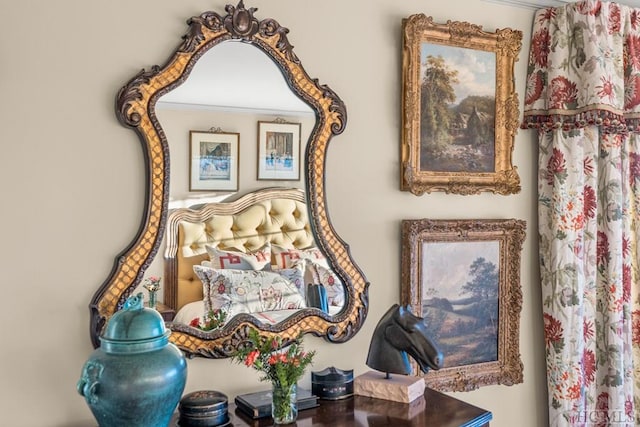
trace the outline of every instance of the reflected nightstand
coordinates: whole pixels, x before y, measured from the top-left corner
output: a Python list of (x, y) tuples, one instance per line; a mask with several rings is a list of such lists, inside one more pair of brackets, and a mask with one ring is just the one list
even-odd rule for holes
[(175, 316), (175, 310), (172, 309), (160, 302), (156, 302), (156, 309), (161, 315), (164, 320), (168, 322), (173, 320)]

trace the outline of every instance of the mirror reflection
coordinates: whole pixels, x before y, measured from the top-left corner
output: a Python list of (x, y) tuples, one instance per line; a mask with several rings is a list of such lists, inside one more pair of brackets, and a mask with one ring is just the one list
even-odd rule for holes
[[(116, 98), (116, 111), (119, 121), (139, 134), (145, 157), (147, 198), (140, 228), (129, 245), (116, 256), (113, 268), (90, 302), (90, 333), (94, 347), (100, 346), (99, 337), (110, 317), (123, 306), (127, 297), (151, 275), (182, 279), (182, 271), (194, 271), (204, 260), (214, 264), (224, 257), (241, 259), (251, 252), (271, 249), (270, 267), (279, 266), (273, 255), (275, 246), (283, 246), (286, 251), (303, 251), (317, 247), (343, 286), (344, 303), (336, 314), (314, 301), (308, 308), (307, 295), (302, 296), (307, 307), (295, 309), (285, 320), (265, 324), (253, 313), (233, 311), (225, 326), (206, 332), (183, 323), (172, 323), (170, 340), (189, 355), (217, 358), (229, 357), (240, 346), (245, 345), (248, 332), (254, 328), (265, 340), (277, 336), (286, 342), (308, 332), (335, 343), (348, 341), (360, 330), (368, 312), (368, 281), (351, 256), (348, 244), (339, 237), (329, 218), (325, 188), (325, 162), (329, 142), (344, 131), (347, 119), (346, 105), (331, 88), (308, 75), (289, 40), (289, 30), (272, 18), (259, 19), (253, 15), (257, 8), (245, 8), (241, 0), (236, 5), (227, 5), (222, 13), (208, 11), (187, 20), (188, 29), (174, 53), (163, 65), (140, 70), (120, 89)], [(215, 69), (202, 74), (207, 87), (198, 84), (192, 94), (200, 95), (209, 90), (216, 95), (231, 94), (210, 106), (208, 101), (170, 99), (178, 90), (200, 79), (194, 69), (228, 45), (253, 48), (271, 61), (271, 72), (253, 63), (231, 67), (231, 80), (210, 76), (231, 64), (231, 59), (211, 59)], [(275, 106), (274, 82), (258, 88), (252, 86), (255, 82), (266, 81), (268, 73), (274, 73), (286, 82), (286, 93), (308, 104), (304, 108)], [(212, 306), (220, 301), (204, 301), (204, 287), (198, 279), (201, 295), (181, 300), (182, 290), (163, 280), (160, 298), (176, 306), (201, 300)], [(267, 292), (254, 293), (262, 305), (259, 310), (281, 308), (283, 289), (276, 298)], [(230, 99), (258, 100), (260, 93), (270, 102), (265, 105), (232, 104)], [(203, 258), (185, 270), (175, 266), (181, 254), (190, 259)], [(264, 271), (255, 267), (250, 270), (220, 269), (258, 275)], [(246, 294), (247, 290), (236, 287), (235, 295), (225, 295), (224, 304), (233, 297)], [(194, 143), (188, 136), (190, 131), (197, 131), (205, 138)], [(295, 166), (295, 140), (300, 140), (299, 166)], [(237, 179), (223, 188), (215, 179)], [(172, 253), (169, 248), (175, 248), (175, 255), (167, 255), (169, 262), (164, 263), (159, 254)], [(258, 206), (264, 211), (258, 215), (244, 213)], [(260, 169), (261, 165), (279, 168), (266, 172)], [(229, 251), (217, 259), (214, 250)], [(242, 75), (246, 70), (258, 70), (258, 74)], [(293, 265), (283, 265), (279, 270), (296, 269)], [(246, 60), (246, 54), (235, 53), (231, 55)], [(185, 109), (183, 104), (193, 104), (199, 108)], [(223, 135), (226, 141), (208, 140)], [(202, 209), (187, 209), (193, 205), (201, 205)], [(211, 294), (216, 288), (209, 285), (207, 292)], [(203, 212), (214, 212), (210, 218)], [(196, 185), (189, 180), (195, 175)]]
[[(164, 267), (159, 256), (146, 275), (164, 275), (164, 304), (175, 311), (172, 329), (190, 327), (202, 330), (213, 330), (230, 323), (237, 314), (249, 314), (262, 325), (274, 325), (287, 319), (301, 309), (316, 309), (333, 316), (343, 308), (345, 300), (344, 287), (315, 242), (308, 219), (304, 181), (300, 173), (308, 138), (315, 125), (315, 115), (310, 107), (293, 94), (276, 65), (257, 47), (236, 41), (225, 41), (212, 48), (199, 59), (185, 83), (162, 96), (156, 104), (156, 114), (168, 140), (171, 162), (169, 205), (170, 213), (164, 241)], [(193, 174), (206, 174), (210, 179), (204, 183), (213, 189), (199, 191), (193, 184)], [(225, 181), (235, 181), (234, 192), (226, 191)], [(260, 174), (269, 168), (276, 173)], [(297, 134), (289, 133), (289, 129), (298, 130)], [(233, 166), (238, 164), (236, 177)]]

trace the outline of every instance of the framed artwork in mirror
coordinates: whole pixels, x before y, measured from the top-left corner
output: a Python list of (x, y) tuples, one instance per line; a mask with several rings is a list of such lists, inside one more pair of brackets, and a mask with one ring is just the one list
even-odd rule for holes
[(401, 151), (401, 189), (417, 195), (437, 191), (460, 194), (475, 194), (487, 191), (500, 194), (512, 194), (520, 192), (520, 180), (516, 168), (512, 164), (512, 151), (519, 118), (518, 98), (514, 88), (514, 65), (520, 51), (522, 32), (506, 28), (492, 33), (483, 31), (481, 26), (463, 22), (434, 23), (431, 17), (419, 14), (403, 20), (403, 129)]
[[(424, 377), (427, 386), (440, 391), (468, 391), (482, 386), (497, 384), (511, 385), (523, 382), (523, 369), (519, 349), (519, 322), (522, 303), (520, 280), (520, 261), (526, 226), (525, 221), (513, 219), (499, 220), (436, 220), (422, 219), (402, 221), (402, 274), (401, 295), (403, 304), (409, 304), (416, 315), (423, 317), (432, 338), (444, 355), (443, 367), (437, 371), (429, 371)], [(419, 372), (416, 365), (414, 372)]]
[(239, 133), (235, 133), (204, 131), (190, 131), (190, 186), (189, 191), (237, 191), (239, 187), (238, 182), (239, 158)]
[(272, 122), (262, 121), (258, 121), (258, 167), (257, 180), (278, 180), (295, 181), (300, 180), (300, 136), (301, 124), (287, 122), (283, 120), (277, 120)]

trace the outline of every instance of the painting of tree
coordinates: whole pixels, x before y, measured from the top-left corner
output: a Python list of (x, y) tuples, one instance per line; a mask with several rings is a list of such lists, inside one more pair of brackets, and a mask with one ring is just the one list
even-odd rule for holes
[(444, 355), (444, 367), (460, 366), (497, 360), (498, 345), (499, 281), (499, 243), (495, 241), (481, 241), (479, 242), (432, 242), (424, 243), (423, 254), (423, 289), (422, 312), (429, 329)]

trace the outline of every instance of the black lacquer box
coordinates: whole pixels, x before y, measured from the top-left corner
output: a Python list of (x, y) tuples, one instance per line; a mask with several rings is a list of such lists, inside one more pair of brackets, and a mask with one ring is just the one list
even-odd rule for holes
[(178, 427), (221, 427), (229, 425), (230, 421), (228, 413), (228, 399), (226, 395), (220, 392), (211, 390), (203, 390), (190, 393), (182, 397), (178, 408), (180, 416), (178, 422)]
[(320, 371), (315, 371), (311, 373), (312, 387), (312, 393), (320, 399), (329, 400), (335, 400), (353, 397), (353, 370), (342, 370), (334, 367), (330, 367)]

